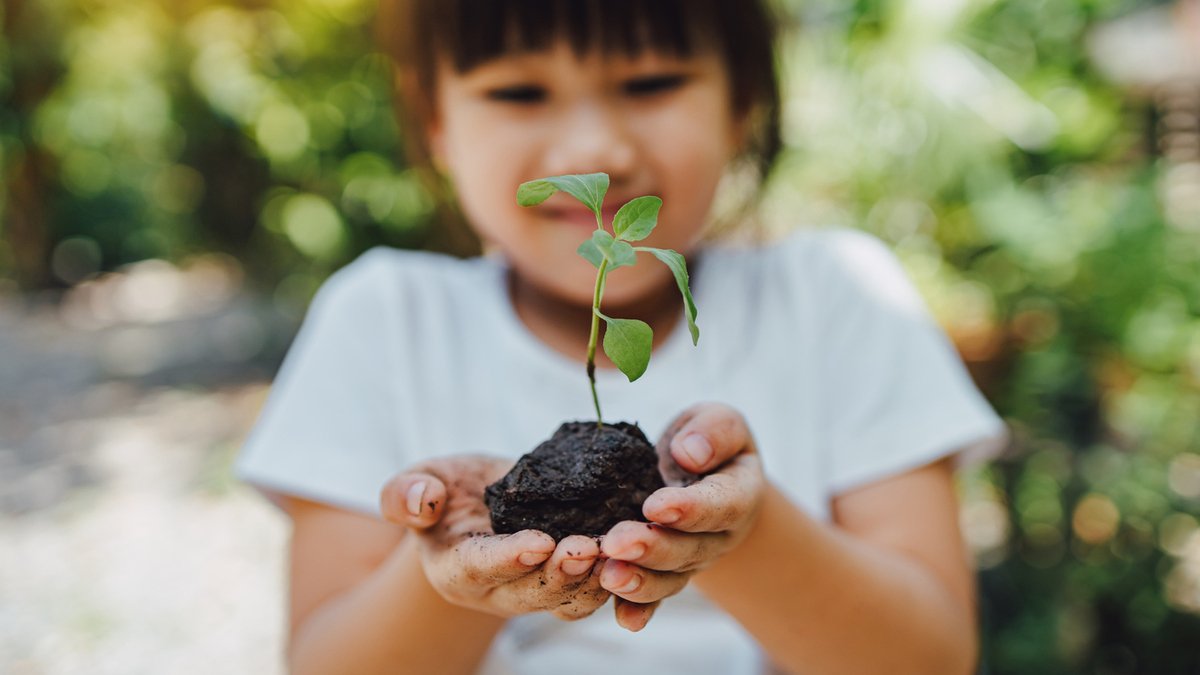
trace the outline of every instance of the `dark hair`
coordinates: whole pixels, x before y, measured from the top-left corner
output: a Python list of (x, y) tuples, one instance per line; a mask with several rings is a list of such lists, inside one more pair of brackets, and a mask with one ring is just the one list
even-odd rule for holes
[[(766, 177), (781, 146), (779, 126), (779, 97), (774, 54), (775, 25), (763, 0), (381, 0), (377, 38), (396, 65), (397, 113), (406, 150), (413, 167), (430, 175), (430, 154), (424, 131), (435, 113), (436, 66), (443, 57), (461, 72), (508, 52), (547, 48), (562, 36), (579, 55), (594, 50), (635, 56), (648, 48), (688, 56), (700, 47), (713, 48), (721, 54), (730, 77), (732, 107), (736, 114), (750, 115), (752, 130), (743, 158), (755, 168), (759, 182)], [(430, 184), (441, 198), (445, 196), (435, 182)]]

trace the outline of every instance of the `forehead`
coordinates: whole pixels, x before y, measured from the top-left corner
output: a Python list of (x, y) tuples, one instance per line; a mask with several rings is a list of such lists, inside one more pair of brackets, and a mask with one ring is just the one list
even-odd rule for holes
[(703, 0), (487, 0), (441, 0), (427, 25), (435, 54), (429, 55), (462, 73), (500, 57), (549, 51), (559, 45), (567, 45), (577, 58), (598, 54), (609, 56), (635, 58), (647, 53), (684, 57), (711, 50), (717, 43), (722, 22), (715, 9), (716, 3)]

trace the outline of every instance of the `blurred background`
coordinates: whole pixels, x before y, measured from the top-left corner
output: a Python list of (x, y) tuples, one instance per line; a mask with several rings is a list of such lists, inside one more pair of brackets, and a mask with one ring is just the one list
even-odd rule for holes
[[(230, 464), (315, 288), (328, 274), (373, 245), (436, 249), (435, 206), (405, 164), (389, 101), (388, 66), (373, 44), (374, 0), (1, 0), (0, 10), (0, 427), (0, 671), (7, 673), (139, 673), (281, 673), (285, 521), (230, 474)], [(880, 236), (895, 249), (1015, 438), (1008, 456), (962, 477), (964, 535), (978, 559), (984, 608), (985, 671), (997, 674), (1200, 673), (1200, 257), (1200, 2), (1113, 0), (782, 0), (786, 152), (765, 194), (763, 217), (775, 229), (816, 224), (858, 227)]]

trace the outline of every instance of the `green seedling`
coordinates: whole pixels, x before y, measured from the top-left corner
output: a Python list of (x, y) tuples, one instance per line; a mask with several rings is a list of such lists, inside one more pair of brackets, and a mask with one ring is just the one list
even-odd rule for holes
[(527, 207), (538, 205), (560, 190), (577, 199), (595, 214), (597, 226), (591, 237), (580, 245), (576, 252), (597, 268), (589, 341), (587, 349), (587, 371), (598, 424), (602, 424), (601, 410), (596, 390), (595, 357), (600, 320), (607, 322), (603, 343), (604, 352), (631, 382), (639, 378), (647, 368), (652, 351), (653, 333), (649, 325), (640, 320), (613, 318), (602, 313), (600, 308), (608, 272), (616, 268), (635, 265), (638, 252), (651, 254), (668, 266), (672, 272), (682, 295), (688, 327), (694, 345), (698, 342), (699, 332), (695, 322), (697, 310), (690, 291), (685, 258), (674, 250), (632, 245), (628, 243), (645, 239), (656, 226), (662, 199), (654, 196), (637, 197), (624, 204), (614, 215), (610, 233), (605, 227), (602, 216), (602, 203), (610, 181), (606, 173), (554, 176), (522, 183), (517, 190), (517, 204)]

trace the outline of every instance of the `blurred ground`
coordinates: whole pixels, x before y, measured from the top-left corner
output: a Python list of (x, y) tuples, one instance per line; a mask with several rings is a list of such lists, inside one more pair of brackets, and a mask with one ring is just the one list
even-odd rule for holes
[(59, 300), (0, 295), (0, 580), (0, 672), (9, 674), (282, 673), (280, 655), (283, 620), (285, 519), (253, 491), (230, 478), (230, 464), (265, 395), (274, 345), (288, 338), (291, 323), (270, 305), (240, 293), (238, 279), (216, 261), (201, 259), (181, 269), (155, 261), (85, 284)]

